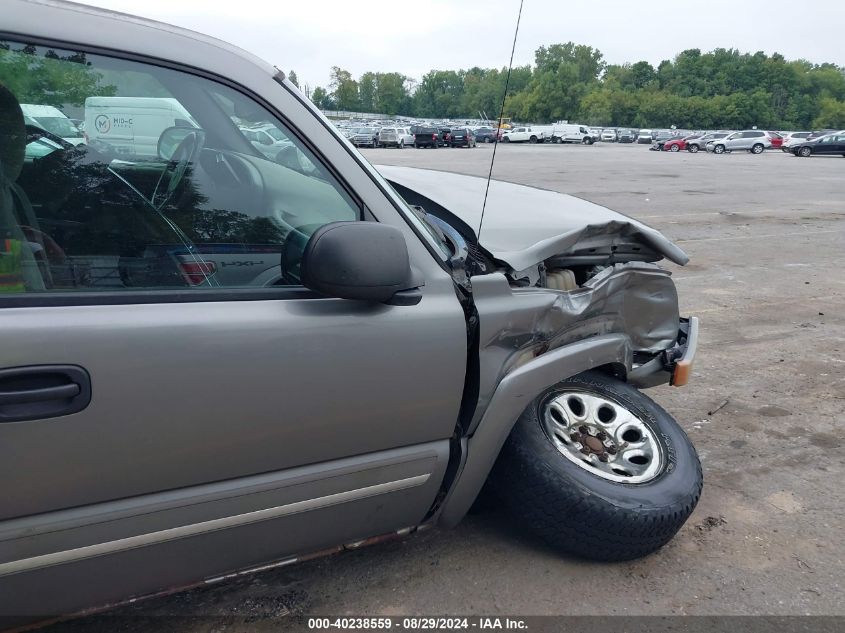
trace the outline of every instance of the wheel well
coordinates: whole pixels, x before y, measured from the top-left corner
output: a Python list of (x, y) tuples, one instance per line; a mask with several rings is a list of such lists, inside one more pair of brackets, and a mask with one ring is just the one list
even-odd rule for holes
[(609, 376), (625, 381), (627, 380), (627, 369), (623, 363), (610, 363), (592, 368), (593, 371), (598, 371), (604, 373)]

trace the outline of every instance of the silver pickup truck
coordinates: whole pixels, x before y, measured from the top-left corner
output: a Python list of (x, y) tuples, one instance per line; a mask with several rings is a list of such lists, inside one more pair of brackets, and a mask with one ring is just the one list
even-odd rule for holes
[[(630, 560), (658, 550), (679, 531), (699, 499), (703, 479), (696, 452), (677, 421), (640, 389), (667, 383), (680, 387), (690, 380), (699, 320), (680, 316), (676, 289), (662, 259), (685, 265), (686, 253), (657, 231), (631, 218), (571, 196), (493, 180), (482, 224), (485, 179), (399, 167), (373, 168), (278, 69), (229, 44), (175, 27), (71, 3), (6, 0), (0, 36), (0, 477), (0, 615), (13, 624), (142, 597), (329, 552), (385, 535), (407, 535), (424, 526), (457, 524), (486, 485), (523, 525), (563, 554), (606, 561)], [(116, 158), (97, 144), (65, 145), (24, 121), (20, 102), (84, 104), (85, 95), (145, 93), (177, 99), (198, 125), (163, 130), (154, 159)], [(264, 155), (242, 132), (271, 125), (290, 142), (291, 158)], [(50, 139), (52, 151), (29, 151), (40, 138)], [(97, 262), (98, 275), (85, 274), (85, 263)]]

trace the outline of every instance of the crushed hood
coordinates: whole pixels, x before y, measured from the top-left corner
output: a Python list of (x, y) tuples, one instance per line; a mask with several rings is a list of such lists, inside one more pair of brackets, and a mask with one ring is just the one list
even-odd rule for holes
[[(636, 242), (682, 266), (690, 260), (684, 251), (656, 230), (632, 218), (582, 199), (552, 191), (500, 181), (491, 180), (479, 244), (497, 259), (519, 272), (551, 257), (570, 254), (585, 247), (611, 247), (618, 243)], [(377, 166), (378, 171), (390, 182), (411, 190), (453, 213), (475, 230), (479, 225), (487, 181), (483, 178), (425, 169), (391, 166)]]

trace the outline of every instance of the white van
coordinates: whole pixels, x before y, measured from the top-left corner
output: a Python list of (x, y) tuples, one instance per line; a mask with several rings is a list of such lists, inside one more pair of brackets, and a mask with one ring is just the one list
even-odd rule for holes
[(20, 105), (26, 124), (39, 127), (73, 145), (78, 145), (85, 141), (80, 131), (61, 110), (54, 106), (33, 104), (22, 104)]
[(191, 116), (177, 100), (172, 98), (132, 97), (88, 97), (85, 101), (85, 135), (89, 144), (97, 141), (107, 144), (117, 153), (128, 158), (152, 158), (158, 155), (157, 149), (159, 138), (165, 129), (175, 126), (199, 127)]
[(594, 138), (590, 131), (586, 126), (579, 124), (560, 123), (554, 125), (554, 130), (551, 138), (552, 142), (559, 143), (574, 143), (593, 144)]

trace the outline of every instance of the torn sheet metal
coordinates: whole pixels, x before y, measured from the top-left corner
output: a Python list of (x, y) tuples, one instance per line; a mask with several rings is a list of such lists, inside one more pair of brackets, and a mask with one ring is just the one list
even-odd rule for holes
[[(673, 346), (678, 334), (679, 313), (677, 292), (669, 272), (651, 263), (629, 262), (608, 267), (575, 290), (563, 291), (537, 287), (513, 288), (503, 274), (481, 275), (472, 278), (473, 293), (480, 324), (479, 353), (480, 360), (479, 399), (473, 425), (480, 419), (501, 379), (516, 367), (540, 354), (573, 342), (604, 334), (619, 333), (628, 337), (632, 351), (657, 353)], [(630, 360), (620, 356), (618, 362), (630, 370)]]

